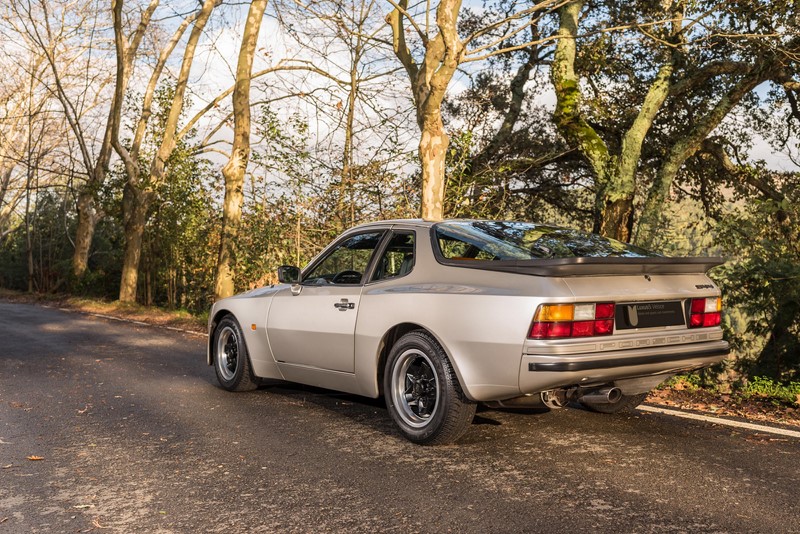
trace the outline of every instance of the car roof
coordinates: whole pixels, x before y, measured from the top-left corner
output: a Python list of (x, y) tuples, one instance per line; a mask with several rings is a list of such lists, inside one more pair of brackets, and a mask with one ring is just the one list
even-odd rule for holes
[(374, 221), (358, 225), (352, 228), (354, 230), (374, 227), (378, 226), (383, 227), (401, 224), (426, 227), (429, 227), (439, 221), (428, 221), (421, 219), (392, 219), (388, 220)]
[(351, 230), (375, 227), (382, 227), (400, 224), (423, 227), (428, 228), (436, 224), (444, 222), (475, 222), (487, 220), (488, 219), (468, 219), (450, 219), (438, 220), (412, 219), (394, 219), (370, 222), (361, 224), (351, 228)]

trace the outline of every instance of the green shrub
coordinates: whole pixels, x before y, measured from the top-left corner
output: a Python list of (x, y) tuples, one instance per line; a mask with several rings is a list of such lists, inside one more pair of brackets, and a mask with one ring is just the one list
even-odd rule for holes
[(667, 387), (671, 388), (695, 391), (703, 387), (703, 381), (701, 375), (694, 373), (690, 373), (686, 374), (682, 374), (676, 375), (663, 383), (660, 387)]
[(791, 382), (787, 384), (780, 384), (767, 377), (757, 376), (746, 383), (740, 390), (743, 396), (748, 397), (765, 397), (782, 401), (784, 402), (800, 404), (800, 382)]

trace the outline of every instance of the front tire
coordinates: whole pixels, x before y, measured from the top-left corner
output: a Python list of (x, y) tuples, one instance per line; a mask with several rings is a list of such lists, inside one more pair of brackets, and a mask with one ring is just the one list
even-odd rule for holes
[(242, 330), (233, 316), (227, 314), (219, 323), (215, 329), (212, 344), (214, 367), (217, 378), (221, 386), (228, 391), (248, 391), (256, 389), (258, 385), (250, 364), (249, 357)]
[(649, 393), (647, 392), (639, 394), (631, 395), (622, 395), (618, 401), (611, 403), (596, 403), (587, 401), (580, 399), (579, 401), (584, 407), (593, 412), (609, 414), (626, 413), (632, 412), (635, 408), (643, 402)]
[(404, 437), (415, 443), (433, 445), (452, 443), (464, 434), (474, 418), (476, 405), (465, 397), (452, 367), (443, 349), (427, 332), (416, 330), (403, 335), (389, 352), (384, 374), (384, 392), (388, 411)]

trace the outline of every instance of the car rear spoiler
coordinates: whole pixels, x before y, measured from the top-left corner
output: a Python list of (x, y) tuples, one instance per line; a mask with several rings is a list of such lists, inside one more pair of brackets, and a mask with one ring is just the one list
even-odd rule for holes
[(439, 259), (440, 263), (450, 266), (538, 276), (552, 276), (557, 277), (580, 276), (655, 274), (703, 274), (712, 268), (723, 264), (725, 260), (719, 257), (691, 257), (679, 258), (657, 257), (576, 257), (570, 258), (498, 261), (486, 260), (467, 260)]

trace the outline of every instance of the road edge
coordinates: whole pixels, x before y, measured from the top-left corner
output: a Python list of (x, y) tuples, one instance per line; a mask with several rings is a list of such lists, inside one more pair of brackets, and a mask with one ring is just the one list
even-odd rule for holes
[(730, 419), (725, 419), (681, 410), (669, 409), (646, 405), (640, 405), (636, 409), (643, 412), (652, 413), (688, 419), (749, 430), (796, 438), (800, 438), (800, 431), (796, 431), (782, 428), (763, 425)]

